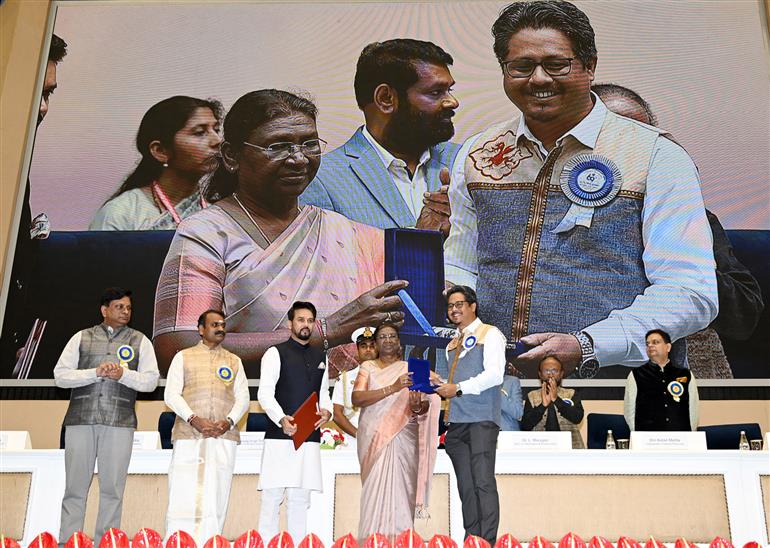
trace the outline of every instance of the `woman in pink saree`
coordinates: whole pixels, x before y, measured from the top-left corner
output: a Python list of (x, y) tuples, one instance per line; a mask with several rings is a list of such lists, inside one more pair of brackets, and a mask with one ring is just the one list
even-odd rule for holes
[(165, 371), (175, 352), (198, 343), (197, 315), (209, 308), (224, 310), (228, 329), (227, 348), (241, 357), (249, 378), (259, 378), (259, 360), (267, 348), (288, 338), (286, 311), (293, 301), (312, 301), (318, 309), (318, 321), (310, 343), (329, 349), (330, 374), (357, 366), (355, 345), (347, 345), (355, 328), (387, 321), (403, 322), (400, 298), (390, 294), (407, 285), (403, 280), (383, 283), (384, 239), (382, 230), (351, 221), (339, 214), (312, 206), (298, 206), (298, 198), (316, 174), (325, 144), (317, 135), (315, 104), (304, 98), (278, 89), (252, 91), (237, 100), (225, 117), (220, 163), (205, 194), (212, 206), (185, 219), (176, 230), (159, 279), (155, 302), (154, 341), (161, 371)]
[(361, 408), (357, 438), (357, 445), (362, 484), (359, 536), (361, 543), (372, 533), (378, 532), (387, 536), (391, 545), (399, 533), (414, 526), (414, 518), (428, 518), (428, 500), (438, 442), (438, 419), (440, 399), (435, 393), (430, 395), (407, 390), (412, 383), (406, 362), (402, 360), (403, 354), (397, 328), (392, 324), (384, 323), (375, 331), (375, 339), (380, 358), (361, 364), (352, 395), (352, 403)]

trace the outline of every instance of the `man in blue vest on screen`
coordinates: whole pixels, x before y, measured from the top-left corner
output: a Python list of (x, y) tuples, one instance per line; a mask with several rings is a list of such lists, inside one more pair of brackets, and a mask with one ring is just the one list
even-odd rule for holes
[[(598, 59), (594, 31), (586, 14), (570, 2), (557, 0), (515, 2), (506, 7), (492, 26), (494, 49), (501, 71), (504, 91), (518, 112), (500, 113), (502, 121), (467, 140), (454, 163), (450, 190), (451, 232), (445, 243), (446, 281), (475, 287), (487, 321), (499, 327), (508, 339), (510, 361), (532, 378), (541, 360), (552, 355), (562, 363), (565, 374), (591, 379), (601, 367), (619, 364), (637, 367), (645, 363), (644, 333), (660, 326), (678, 340), (707, 326), (718, 313), (717, 291), (712, 240), (702, 198), (697, 168), (684, 149), (664, 136), (665, 131), (613, 114), (591, 90)], [(516, 342), (522, 342), (530, 349), (517, 357)]]

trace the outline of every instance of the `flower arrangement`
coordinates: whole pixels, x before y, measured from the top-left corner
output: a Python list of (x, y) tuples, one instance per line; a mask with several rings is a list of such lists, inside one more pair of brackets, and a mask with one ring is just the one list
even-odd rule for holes
[(330, 428), (323, 428), (321, 431), (321, 439), (320, 448), (323, 449), (333, 450), (346, 443), (344, 434), (336, 429)]

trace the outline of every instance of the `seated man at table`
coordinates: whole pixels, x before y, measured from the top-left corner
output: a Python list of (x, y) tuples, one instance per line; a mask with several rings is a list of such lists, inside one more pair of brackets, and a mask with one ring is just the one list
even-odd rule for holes
[(583, 420), (584, 412), (582, 404), (575, 390), (562, 387), (563, 369), (561, 362), (554, 357), (547, 357), (540, 362), (538, 372), (541, 388), (530, 391), (525, 402), (521, 425), (521, 430), (550, 431), (571, 431), (572, 445), (574, 449), (584, 449), (584, 443), (579, 430), (579, 423)]
[(688, 431), (697, 429), (699, 400), (695, 378), (689, 369), (676, 367), (668, 357), (672, 347), (670, 335), (661, 329), (653, 329), (646, 334), (646, 348), (649, 361), (629, 374), (626, 384), (624, 402), (624, 416), (631, 431)]

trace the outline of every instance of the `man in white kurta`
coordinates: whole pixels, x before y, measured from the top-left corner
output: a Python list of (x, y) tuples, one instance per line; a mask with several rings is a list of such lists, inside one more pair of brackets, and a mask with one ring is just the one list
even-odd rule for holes
[(200, 343), (177, 353), (170, 364), (164, 396), (165, 404), (178, 415), (171, 435), (174, 446), (169, 473), (169, 502), (166, 526), (166, 537), (182, 529), (192, 535), (198, 545), (203, 545), (211, 536), (221, 534), (226, 515), (235, 460), (236, 447), (241, 439), (236, 425), (249, 407), (248, 383), (239, 357), (222, 348), (221, 344), (225, 337), (225, 320), (222, 312), (210, 310), (203, 313), (198, 320), (198, 329), (202, 339)]
[[(324, 352), (309, 343), (315, 325), (316, 309), (310, 302), (295, 302), (288, 313), (288, 326), (292, 335), (287, 341), (269, 348), (262, 358), (258, 400), (271, 421), (266, 432), (261, 467), (259, 488), (262, 492), (259, 531), (266, 543), (279, 532), (279, 508), (285, 498), (288, 530), (296, 544), (304, 537), (311, 491), (322, 491), (319, 427), (330, 420), (332, 407), (329, 395), (329, 384)], [(319, 400), (318, 420), (315, 424), (316, 429), (296, 451), (291, 437), (297, 430), (293, 415), (312, 392), (317, 392)]]

